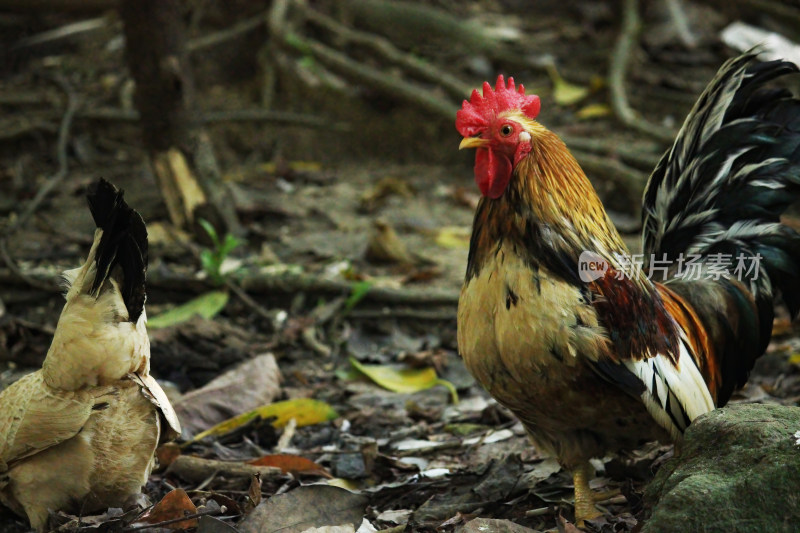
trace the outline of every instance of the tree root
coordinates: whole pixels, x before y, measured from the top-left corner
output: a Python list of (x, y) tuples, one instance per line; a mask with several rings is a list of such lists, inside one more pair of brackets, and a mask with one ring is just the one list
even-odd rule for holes
[(638, 10), (638, 0), (624, 0), (623, 5), (624, 12), (621, 30), (610, 61), (608, 80), (612, 108), (617, 118), (627, 126), (665, 142), (672, 142), (675, 136), (674, 132), (649, 122), (641, 117), (629, 104), (625, 87), (625, 80), (627, 69), (641, 26)]

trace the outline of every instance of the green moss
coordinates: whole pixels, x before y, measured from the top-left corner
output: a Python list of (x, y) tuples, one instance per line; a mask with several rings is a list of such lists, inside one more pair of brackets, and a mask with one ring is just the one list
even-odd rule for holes
[(800, 448), (795, 443), (794, 433), (800, 430), (800, 408), (772, 405), (740, 404), (717, 410), (700, 418), (692, 424), (686, 434), (681, 453), (661, 469), (647, 490), (644, 500), (653, 507), (651, 517), (642, 529), (643, 533), (676, 532), (756, 532), (800, 531)]

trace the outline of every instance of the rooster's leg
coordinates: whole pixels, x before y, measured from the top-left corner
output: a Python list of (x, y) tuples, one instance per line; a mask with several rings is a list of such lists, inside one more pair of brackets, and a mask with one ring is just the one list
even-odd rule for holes
[(580, 465), (573, 470), (573, 478), (575, 497), (574, 496), (575, 518), (575, 522), (579, 527), (583, 527), (585, 520), (596, 518), (603, 514), (595, 507), (595, 502), (598, 499), (589, 486), (589, 481), (593, 477), (594, 471), (590, 463), (587, 462)]

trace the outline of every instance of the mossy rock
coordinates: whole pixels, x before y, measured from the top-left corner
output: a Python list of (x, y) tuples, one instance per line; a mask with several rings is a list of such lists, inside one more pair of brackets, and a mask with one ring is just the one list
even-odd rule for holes
[(738, 404), (714, 411), (697, 419), (687, 430), (680, 454), (663, 466), (646, 491), (645, 503), (652, 508), (651, 516), (645, 523), (641, 533), (682, 532), (755, 532), (800, 531), (800, 447), (794, 434), (800, 430), (800, 408), (774, 405)]

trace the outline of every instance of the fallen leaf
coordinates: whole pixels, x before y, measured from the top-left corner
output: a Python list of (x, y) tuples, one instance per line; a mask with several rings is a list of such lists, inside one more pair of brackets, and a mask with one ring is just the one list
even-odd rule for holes
[(301, 533), (356, 533), (354, 526), (350, 525), (345, 526), (325, 526), (313, 528), (308, 528)]
[(448, 381), (438, 378), (435, 369), (431, 367), (421, 368), (405, 368), (399, 369), (386, 365), (364, 365), (351, 356), (350, 361), (353, 367), (379, 385), (388, 390), (401, 393), (413, 393), (433, 387), (440, 384), (449, 390), (454, 404), (458, 402), (458, 395), (454, 386)]
[(289, 473), (296, 474), (301, 473), (321, 475), (327, 477), (331, 477), (325, 468), (311, 460), (301, 456), (286, 454), (271, 454), (248, 462), (250, 464), (260, 466), (271, 466), (280, 468), (283, 473)]
[(568, 106), (579, 102), (588, 96), (589, 92), (588, 88), (570, 83), (563, 79), (553, 64), (547, 65), (547, 71), (553, 84), (553, 98), (557, 104), (564, 106)]
[(476, 518), (469, 521), (460, 529), (460, 533), (481, 533), (485, 532), (500, 533), (536, 533), (536, 530), (531, 529), (517, 524), (509, 520), (501, 519)]
[(283, 494), (276, 495), (263, 502), (236, 527), (243, 533), (301, 533), (311, 528), (318, 528), (328, 526), (349, 526), (353, 528), (361, 524), (368, 501), (367, 497), (340, 488), (324, 485), (302, 486)]
[(411, 264), (415, 262), (404, 243), (397, 234), (392, 226), (387, 222), (381, 219), (375, 219), (370, 231), (364, 256), (369, 262), (376, 263)]
[(245, 506), (245, 514), (249, 513), (254, 508), (261, 503), (262, 499), (261, 486), (261, 479), (260, 474), (256, 473), (251, 476), (251, 481), (248, 492), (248, 500)]
[(576, 117), (580, 120), (584, 120), (609, 116), (612, 114), (612, 108), (607, 104), (600, 103), (596, 104), (591, 104), (581, 108), (581, 109), (576, 112)]
[(234, 527), (217, 518), (205, 515), (199, 518), (199, 523), (197, 533), (238, 533), (238, 530)]
[(187, 321), (198, 315), (208, 319), (212, 318), (222, 310), (228, 302), (229, 296), (227, 292), (221, 291), (212, 291), (199, 296), (177, 307), (171, 309), (154, 317), (148, 319), (147, 326), (152, 329), (158, 329), (176, 325)]
[(281, 375), (274, 354), (269, 353), (260, 355), (237, 366), (214, 379), (202, 387), (184, 395), (174, 406), (180, 420), (185, 436), (190, 436), (243, 412), (249, 411), (259, 406), (268, 404), (279, 394)]
[(407, 182), (401, 179), (393, 177), (384, 177), (361, 195), (359, 208), (363, 212), (372, 212), (382, 206), (390, 196), (395, 195), (405, 198), (412, 198), (414, 194), (413, 191)]
[(168, 467), (177, 457), (181, 455), (181, 450), (179, 446), (171, 441), (158, 447), (155, 453), (160, 468)]
[[(173, 490), (166, 494), (163, 499), (146, 512), (137, 522), (141, 522), (145, 524), (154, 524), (183, 517), (189, 514), (195, 514), (197, 511), (196, 507), (187, 494), (183, 489), (178, 488)], [(173, 523), (162, 526), (170, 529), (184, 529), (196, 527), (198, 523), (197, 518), (187, 520)]]
[(224, 421), (199, 434), (182, 446), (186, 446), (209, 436), (218, 436), (226, 434), (236, 429), (258, 417), (265, 419), (274, 418), (272, 424), (276, 429), (284, 427), (293, 417), (296, 421), (298, 427), (311, 425), (337, 418), (338, 414), (331, 406), (324, 402), (312, 399), (300, 398), (262, 406)]
[(471, 228), (458, 226), (447, 226), (439, 229), (436, 234), (435, 241), (438, 246), (449, 249), (468, 249), (471, 237)]

